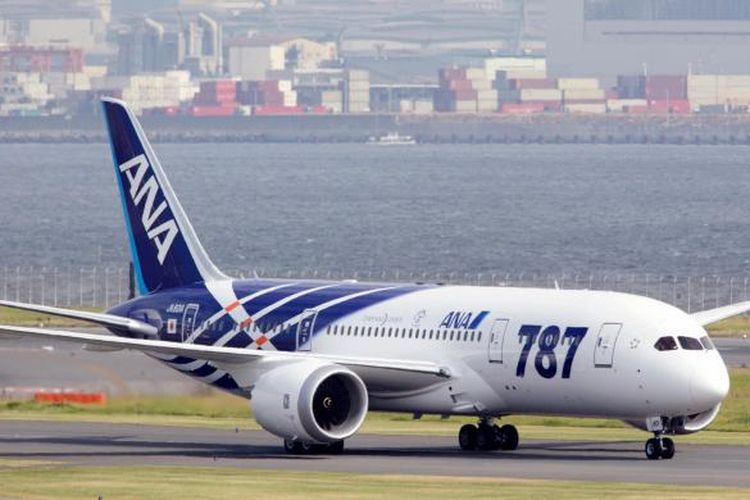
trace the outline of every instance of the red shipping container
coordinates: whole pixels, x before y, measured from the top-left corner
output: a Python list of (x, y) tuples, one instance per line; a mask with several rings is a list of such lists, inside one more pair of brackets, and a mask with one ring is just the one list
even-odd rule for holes
[(645, 78), (645, 98), (649, 100), (664, 100), (668, 99), (679, 100), (683, 100), (687, 98), (687, 77), (680, 75), (652, 75)]
[(691, 112), (690, 102), (686, 100), (673, 100), (655, 100), (649, 101), (649, 108), (652, 112), (661, 113), (667, 113), (682, 114)]
[(236, 82), (232, 80), (214, 80), (210, 81), (204, 81), (200, 83), (200, 91), (212, 93), (217, 91), (235, 89), (236, 87)]
[(614, 89), (607, 89), (605, 92), (605, 98), (608, 100), (613, 99), (620, 99), (618, 90), (613, 88)]
[(444, 68), (439, 70), (439, 81), (447, 81), (459, 79), (466, 79), (466, 70), (463, 68)]
[(330, 112), (329, 108), (328, 108), (324, 106), (314, 106), (310, 108), (309, 107), (308, 112), (309, 112), (317, 114), (325, 114)]
[(541, 113), (545, 111), (545, 105), (542, 103), (531, 103), (527, 102), (525, 103), (505, 103), (500, 106), (500, 112), (506, 114), (524, 114)]

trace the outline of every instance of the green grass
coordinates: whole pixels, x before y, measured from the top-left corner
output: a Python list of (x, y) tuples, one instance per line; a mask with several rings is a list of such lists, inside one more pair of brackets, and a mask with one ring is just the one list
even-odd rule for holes
[(175, 498), (181, 497), (211, 499), (256, 498), (304, 499), (309, 498), (348, 498), (365, 499), (401, 497), (406, 498), (499, 498), (554, 498), (558, 499), (615, 498), (635, 498), (685, 499), (714, 497), (743, 499), (750, 497), (750, 489), (716, 487), (595, 482), (429, 476), (384, 475), (244, 469), (246, 468), (135, 466), (125, 468), (115, 467), (41, 465), (4, 469), (0, 464), (0, 481), (3, 497), (44, 498)]
[[(37, 326), (41, 325), (55, 327), (92, 327), (92, 323), (83, 321), (52, 316), (35, 312), (18, 310), (0, 306), (0, 324), (19, 326)], [(88, 307), (88, 308), (77, 307), (72, 309), (84, 311), (100, 312), (100, 309)]]
[[(196, 396), (128, 397), (112, 399), (106, 406), (52, 405), (26, 401), (0, 402), (0, 419), (43, 420), (55, 420), (212, 427), (223, 428), (260, 429), (252, 418), (248, 402), (237, 397), (214, 391)], [(509, 416), (507, 421), (518, 426), (523, 438), (536, 439), (643, 440), (644, 433), (615, 420), (536, 416)], [(693, 435), (680, 437), (680, 441), (689, 443), (750, 445), (750, 368), (731, 369), (732, 388), (720, 414), (709, 430)], [(436, 416), (427, 416), (415, 421), (410, 414), (371, 412), (362, 428), (362, 433), (401, 435), (427, 435), (454, 436), (460, 424), (476, 420), (469, 417), (454, 417), (446, 420)]]
[(720, 337), (746, 337), (750, 332), (750, 316), (746, 315), (741, 315), (729, 318), (709, 326), (707, 329), (711, 336)]

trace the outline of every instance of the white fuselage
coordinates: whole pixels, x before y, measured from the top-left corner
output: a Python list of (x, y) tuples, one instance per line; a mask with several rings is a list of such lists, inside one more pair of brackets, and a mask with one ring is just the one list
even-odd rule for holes
[[(315, 353), (431, 361), (446, 367), (452, 377), (436, 384), (434, 377), (416, 375), (369, 373), (367, 369), (356, 370), (368, 386), (371, 409), (430, 413), (496, 415), (526, 413), (608, 417), (636, 421), (655, 416), (672, 417), (710, 412), (717, 408), (728, 391), (728, 374), (716, 349), (658, 351), (653, 344), (664, 335), (703, 338), (707, 333), (691, 317), (674, 307), (649, 298), (611, 292), (477, 287), (448, 286), (428, 289), (380, 303), (344, 318), (315, 335), (311, 349)], [(585, 333), (565, 369), (569, 351), (585, 328)], [(470, 323), (484, 311), (486, 315), (473, 330)]]

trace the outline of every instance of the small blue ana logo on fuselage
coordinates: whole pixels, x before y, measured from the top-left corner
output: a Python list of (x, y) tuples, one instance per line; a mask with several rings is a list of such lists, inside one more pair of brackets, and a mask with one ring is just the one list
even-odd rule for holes
[(455, 311), (450, 311), (444, 318), (440, 324), (440, 328), (461, 329), (468, 329), (472, 330), (478, 328), (482, 321), (489, 313), (489, 311), (482, 311), (477, 313), (473, 312)]

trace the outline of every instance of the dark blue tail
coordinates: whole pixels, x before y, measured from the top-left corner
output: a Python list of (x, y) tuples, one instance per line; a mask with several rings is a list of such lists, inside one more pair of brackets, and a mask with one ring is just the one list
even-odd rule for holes
[(201, 282), (226, 278), (213, 264), (200, 243), (165, 175), (137, 119), (123, 102), (105, 97), (102, 102), (107, 123), (115, 169), (130, 241), (130, 247), (140, 293), (144, 294), (167, 288), (171, 288)]

